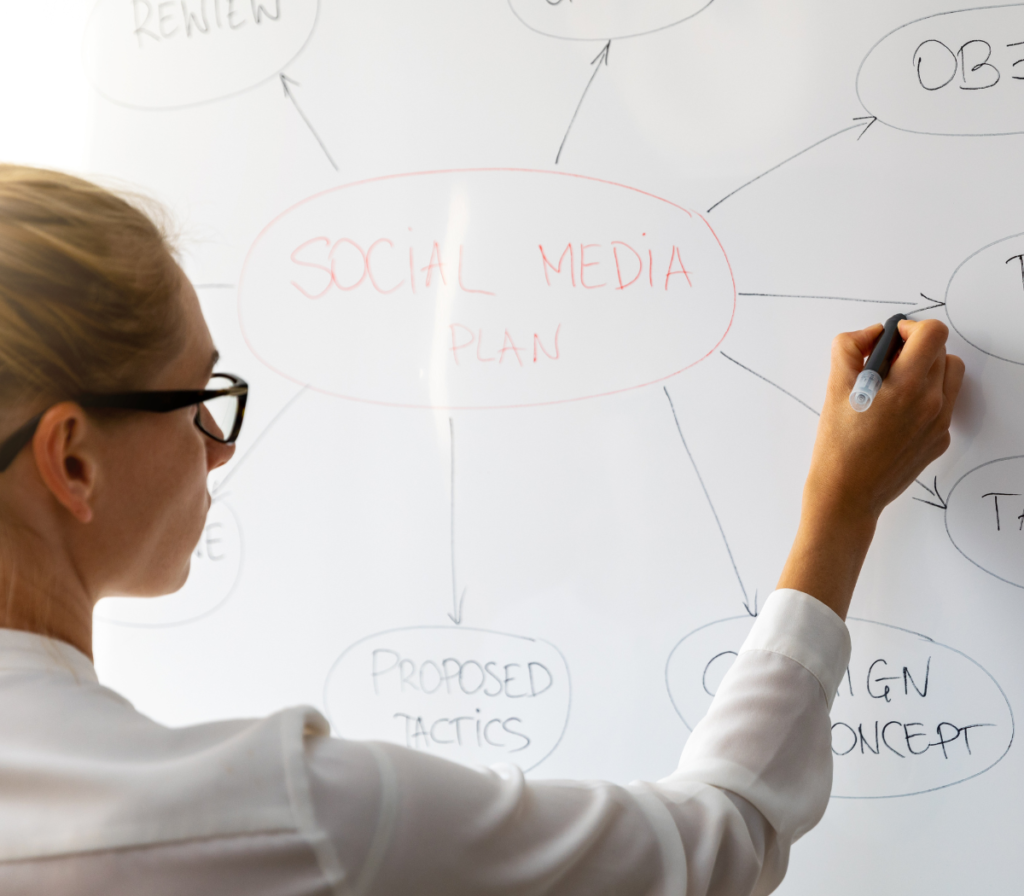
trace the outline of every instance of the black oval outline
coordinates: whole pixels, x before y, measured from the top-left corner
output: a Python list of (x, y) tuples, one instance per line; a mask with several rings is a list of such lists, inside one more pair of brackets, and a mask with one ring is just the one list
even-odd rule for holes
[(1017, 361), (1003, 357), (980, 347), (967, 338), (964, 334), (956, 325), (950, 312), (949, 301), (949, 294), (953, 281), (961, 268), (978, 255), (1003, 242), (1024, 236), (1024, 232), (1010, 235), (994, 241), (976, 250), (957, 266), (950, 277), (943, 298), (947, 316), (952, 327), (962, 339), (974, 348), (988, 356), (1002, 361), (1024, 367), (1024, 361)]
[(705, 692), (706, 693), (713, 698), (717, 692), (713, 693), (707, 688), (706, 676), (711, 664), (723, 656), (732, 655), (738, 658), (738, 651), (732, 650), (727, 650), (720, 652), (709, 660), (702, 675), (702, 686)]
[(947, 506), (944, 512), (944, 522), (947, 534), (952, 544), (963, 557), (987, 574), (1011, 586), (1024, 589), (1023, 585), (1004, 578), (987, 569), (971, 557), (956, 543), (949, 529), (948, 517), (949, 507), (952, 502), (953, 493), (963, 480), (984, 467), (993, 464), (1011, 460), (1024, 460), (1024, 454), (993, 459), (979, 465), (964, 473), (954, 484), (948, 493), (945, 500)]
[(337, 727), (330, 713), (330, 707), (327, 697), (328, 688), (336, 667), (348, 653), (366, 641), (386, 635), (401, 632), (434, 630), (455, 631), (469, 631), (527, 641), (533, 643), (545, 644), (554, 650), (562, 661), (566, 672), (569, 690), (567, 710), (562, 729), (556, 741), (548, 752), (532, 765), (521, 770), (525, 773), (532, 771), (551, 756), (561, 743), (568, 728), (572, 707), (573, 693), (570, 667), (562, 651), (553, 643), (544, 639), (504, 632), (473, 627), (442, 625), (420, 625), (399, 627), (369, 634), (352, 643), (339, 654), (329, 669), (323, 685), (322, 701), (325, 713), (333, 728)]
[[(982, 665), (962, 651), (917, 632), (898, 626), (854, 616), (850, 616), (847, 620), (884, 627), (905, 633), (957, 654), (977, 667), (989, 678), (1004, 700), (1010, 717), (1011, 729), (1009, 741), (1004, 752), (987, 767), (966, 777), (935, 787), (908, 793), (865, 796), (839, 795), (830, 794), (830, 799), (857, 800), (881, 800), (915, 796), (948, 788), (972, 779), (988, 772), (1003, 760), (1011, 748), (1015, 737), (1015, 719), (1010, 701), (998, 681)], [(689, 731), (694, 731), (676, 704), (670, 688), (668, 672), (672, 657), (682, 644), (693, 635), (709, 627), (723, 623), (751, 617), (739, 615), (713, 621), (693, 630), (682, 638), (670, 652), (665, 668), (665, 682), (671, 704)]]
[[(82, 62), (88, 82), (99, 96), (111, 103), (120, 107), (145, 112), (170, 112), (193, 108), (237, 97), (259, 87), (283, 74), (285, 68), (292, 64), (306, 49), (318, 27), (321, 8), (321, 0), (315, 0), (316, 6), (314, 20), (309, 33), (296, 53), (281, 67), (255, 83), (234, 92), (212, 98), (174, 106), (161, 106), (157, 107), (132, 104), (115, 99), (104, 93), (90, 76), (84, 57), (84, 39), (82, 53)], [(86, 26), (86, 33), (92, 19), (103, 0), (97, 0)]]
[(671, 704), (689, 732), (694, 730), (674, 700), (669, 680), (669, 670), (673, 656), (686, 640), (704, 629), (724, 623), (742, 619), (750, 620), (754, 618), (747, 614), (742, 614), (712, 621), (693, 630), (679, 640), (669, 653), (666, 663), (664, 672), (665, 684)]
[(878, 116), (868, 108), (861, 97), (860, 90), (860, 81), (861, 73), (867, 61), (879, 45), (898, 31), (929, 19), (969, 12), (997, 9), (1003, 9), (1024, 6), (1024, 2), (1010, 4), (994, 4), (986, 6), (947, 11), (921, 17), (901, 25), (887, 33), (872, 46), (862, 61), (858, 69), (855, 81), (855, 92), (862, 108), (884, 125), (903, 132), (932, 136), (965, 137), (993, 137), (1017, 135), (1024, 133), (1024, 125), (1019, 130), (984, 133), (956, 133), (925, 131), (916, 130), (895, 125)]
[(689, 15), (668, 24), (650, 30), (623, 35), (599, 37), (570, 37), (552, 34), (536, 28), (524, 21), (512, 4), (514, 0), (507, 0), (509, 8), (518, 21), (525, 27), (535, 33), (550, 38), (561, 40), (577, 42), (594, 41), (607, 41), (620, 40), (643, 36), (660, 32), (676, 26), (698, 15), (710, 6), (715, 0), (707, 0), (704, 6)]
[[(235, 592), (241, 579), (245, 560), (245, 545), (242, 527), (237, 515), (232, 507), (223, 499), (218, 499), (219, 503), (228, 510), (235, 522), (239, 537), (239, 565), (234, 579), (230, 587), (222, 598), (212, 607), (200, 614), (180, 621), (153, 623), (119, 621), (94, 615), (94, 619), (106, 624), (129, 628), (160, 629), (192, 624), (206, 618), (221, 608)], [(134, 598), (138, 600), (146, 600), (155, 598)], [(173, 594), (164, 596), (173, 598)]]

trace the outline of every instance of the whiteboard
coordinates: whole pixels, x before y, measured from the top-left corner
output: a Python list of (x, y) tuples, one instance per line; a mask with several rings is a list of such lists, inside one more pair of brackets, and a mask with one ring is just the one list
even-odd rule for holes
[(1024, 226), (1019, 209), (1024, 92), (1024, 5), (967, 10), (936, 2), (824, 4), (801, 0), (491, 0), (374, 4), (301, 0), (68, 1), (10, 5), (0, 42), (3, 159), (57, 166), (156, 195), (180, 222), (182, 255), (228, 369), (251, 382), (250, 408), (234, 460), (210, 479), (215, 501), (183, 592), (155, 601), (104, 600), (95, 610), (96, 659), (101, 678), (159, 721), (180, 725), (310, 703), (344, 736), (383, 738), (465, 762), (517, 761), (534, 777), (653, 779), (669, 773), (777, 577), (793, 536), (834, 334), (904, 312), (946, 320), (968, 371), (949, 450), (884, 515), (852, 606), (853, 658), (833, 709), (834, 792), (825, 820), (796, 847), (782, 893), (1009, 892), (1018, 880), (1005, 832), (1021, 829), (1022, 766), (1012, 742), (1024, 681), (1018, 633), (1024, 629)]

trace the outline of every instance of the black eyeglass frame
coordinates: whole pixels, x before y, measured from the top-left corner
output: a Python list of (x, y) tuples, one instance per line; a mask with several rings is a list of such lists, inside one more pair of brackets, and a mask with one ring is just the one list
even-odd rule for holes
[[(223, 444), (231, 444), (235, 442), (242, 426), (249, 385), (238, 376), (226, 373), (215, 373), (212, 377), (222, 377), (231, 381), (231, 385), (223, 389), (209, 390), (163, 390), (117, 393), (85, 393), (71, 399), (86, 409), (112, 409), (133, 410), (166, 413), (195, 404), (197, 408), (194, 420), (196, 427), (208, 437)], [(226, 436), (218, 436), (210, 432), (202, 425), (200, 404), (219, 397), (238, 397), (238, 409), (230, 433)], [(0, 473), (5, 472), (20, 451), (31, 441), (45, 410), (25, 423), (0, 444)]]

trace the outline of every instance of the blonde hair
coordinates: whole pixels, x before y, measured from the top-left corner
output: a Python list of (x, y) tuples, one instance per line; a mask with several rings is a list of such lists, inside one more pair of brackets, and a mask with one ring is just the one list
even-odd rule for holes
[(178, 295), (182, 280), (167, 236), (152, 218), (134, 204), (97, 185), (64, 173), (16, 165), (0, 165), (0, 407), (41, 397), (66, 400), (84, 392), (122, 391), (140, 387), (180, 350), (184, 336)]

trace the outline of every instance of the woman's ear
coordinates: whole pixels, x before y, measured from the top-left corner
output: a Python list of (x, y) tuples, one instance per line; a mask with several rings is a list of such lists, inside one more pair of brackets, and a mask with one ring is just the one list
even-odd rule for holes
[(42, 416), (32, 441), (32, 452), (41, 478), (56, 500), (70, 512), (75, 519), (82, 523), (89, 523), (93, 517), (92, 503), (97, 477), (97, 463), (94, 453), (94, 446), (88, 443), (90, 424), (83, 409), (74, 402), (66, 401), (49, 408)]

